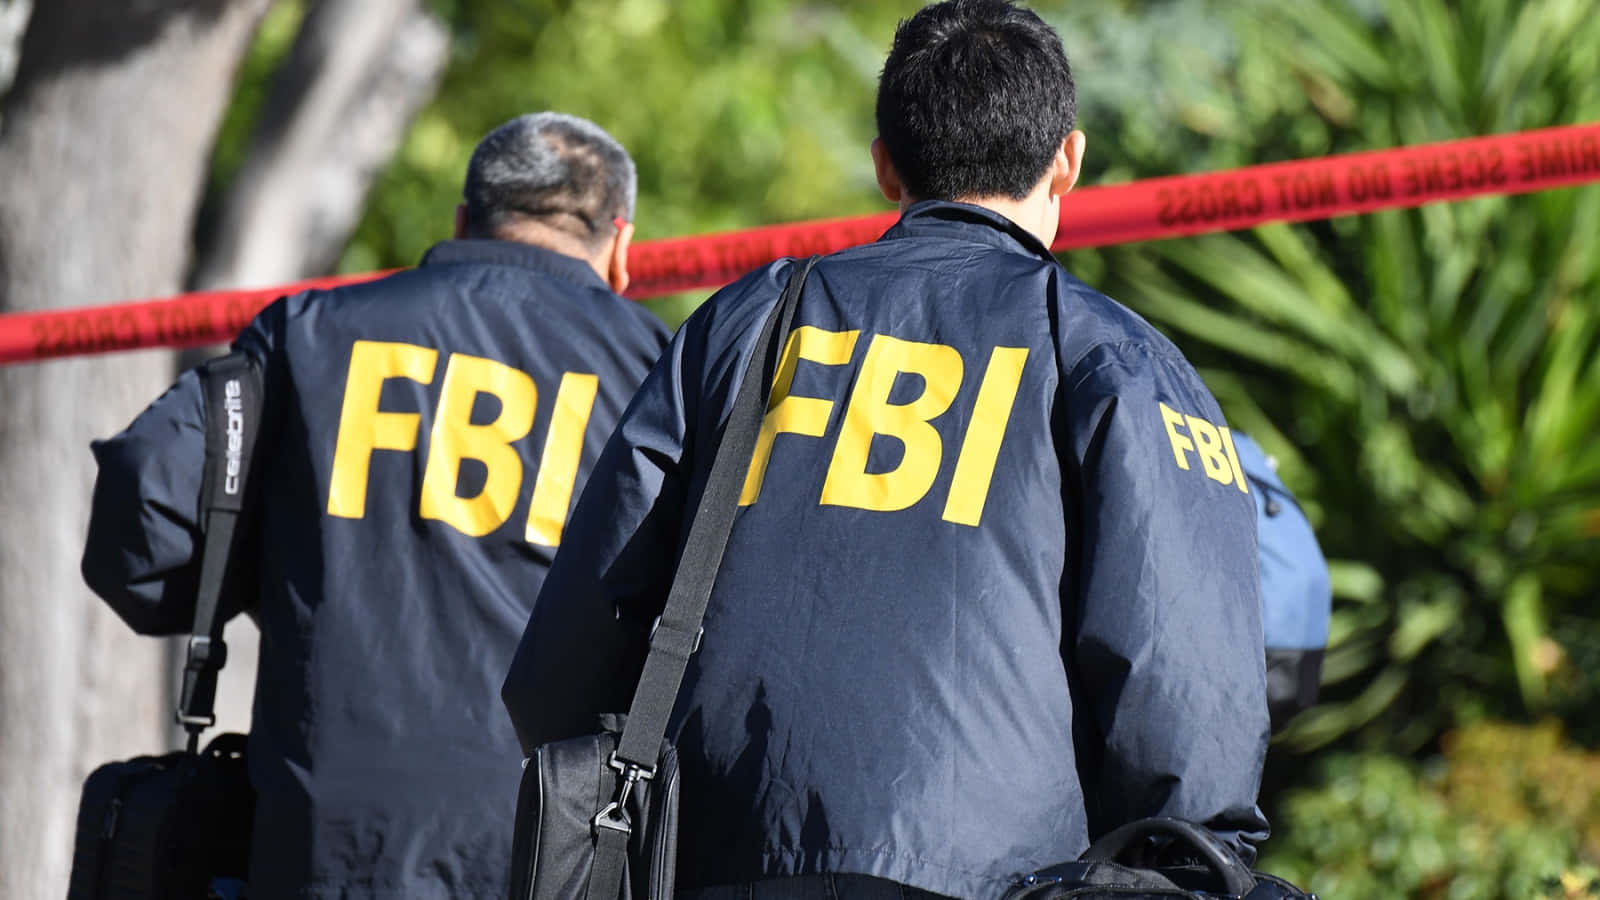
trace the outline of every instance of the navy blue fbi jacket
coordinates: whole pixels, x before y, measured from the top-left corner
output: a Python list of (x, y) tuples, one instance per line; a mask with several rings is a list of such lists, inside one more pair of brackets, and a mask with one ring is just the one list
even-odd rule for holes
[[(266, 308), (235, 344), (263, 361), (267, 402), (260, 447), (256, 614), (263, 636), (249, 750), (258, 801), (249, 888), (253, 897), (503, 897), (521, 754), (496, 692), (562, 533), (567, 511), (632, 393), (670, 337), (653, 315), (613, 294), (587, 264), (546, 250), (493, 240), (437, 245), (418, 268), (373, 283), (287, 297)], [(193, 612), (204, 432), (200, 385), (189, 372), (117, 437), (93, 445), (100, 469), (83, 569), (87, 580), (134, 629), (155, 635), (186, 632)]]
[[(1069, 276), (1032, 235), (979, 207), (933, 202), (913, 206), (880, 241), (822, 259), (804, 290), (718, 582), (670, 729), (683, 769), (683, 882), (689, 887), (808, 872), (868, 873), (955, 897), (996, 898), (1022, 873), (1076, 857), (1093, 837), (1134, 818), (1165, 813), (1205, 823), (1248, 856), (1268, 828), (1255, 803), (1268, 734), (1253, 501), (1216, 403), (1177, 349), (1139, 317)], [(717, 439), (763, 319), (776, 303), (791, 263), (779, 262), (724, 289), (684, 325), (642, 386), (598, 463), (536, 606), (503, 691), (524, 747), (595, 730), (595, 714), (626, 709)]]

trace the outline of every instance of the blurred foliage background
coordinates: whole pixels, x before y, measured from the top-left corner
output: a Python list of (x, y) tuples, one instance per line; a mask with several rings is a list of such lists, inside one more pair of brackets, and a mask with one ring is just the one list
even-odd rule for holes
[[(1274, 455), (1316, 526), (1335, 575), (1335, 621), (1322, 702), (1276, 742), (1263, 799), (1278, 826), (1264, 863), (1334, 899), (1600, 897), (1600, 714), (1600, 201), (1600, 188), (1589, 187), (1066, 254), (1068, 269), (1157, 322), (1199, 366), (1230, 418)], [(339, 267), (350, 272), (411, 264), (449, 229), (467, 156), (483, 133), (520, 112), (554, 108), (595, 119), (629, 147), (640, 167), (639, 237), (651, 238), (880, 210), (868, 156), (876, 75), (896, 23), (920, 3), (773, 0), (434, 0), (430, 6), (454, 31), (454, 54), (441, 88), (381, 177)], [(1089, 136), (1088, 184), (1600, 119), (1600, 0), (1127, 0), (1033, 5), (1062, 32), (1079, 85), (1080, 123)], [(287, 51), (305, 4), (279, 0), (258, 33), (216, 153), (212, 182), (220, 188), (236, 170), (269, 73)], [(679, 322), (704, 294), (651, 301), (663, 318)]]

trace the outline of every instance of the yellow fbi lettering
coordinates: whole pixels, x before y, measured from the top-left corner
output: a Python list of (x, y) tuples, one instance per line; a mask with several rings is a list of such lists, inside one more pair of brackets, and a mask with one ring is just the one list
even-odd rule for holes
[(1177, 465), (1181, 469), (1190, 471), (1189, 454), (1197, 456), (1207, 477), (1224, 485), (1232, 484), (1242, 492), (1249, 493), (1230, 429), (1224, 426), (1217, 426), (1199, 417), (1182, 414), (1158, 400), (1158, 405)]
[[(420, 517), (441, 521), (472, 537), (485, 536), (508, 522), (520, 495), (524, 477), (522, 460), (513, 445), (531, 432), (537, 406), (538, 388), (529, 374), (496, 361), (460, 353), (449, 355), (429, 438), (419, 503)], [(420, 432), (420, 414), (379, 411), (379, 401), (385, 380), (404, 379), (426, 385), (433, 384), (439, 353), (435, 349), (397, 342), (355, 341), (352, 347), (330, 481), (328, 513), (338, 518), (364, 518), (372, 453), (379, 450), (415, 452)], [(599, 384), (594, 374), (564, 373), (555, 399), (554, 411), (534, 485), (524, 538), (531, 543), (558, 547), (581, 457), (583, 438)], [(459, 496), (462, 462), (469, 459), (481, 463), (486, 472), (482, 487), (474, 496)], [(491, 423), (473, 423), (472, 412), (480, 393), (495, 396), (500, 410)]]
[[(927, 496), (936, 481), (944, 455), (943, 441), (932, 421), (949, 411), (962, 387), (966, 366), (959, 351), (947, 345), (909, 341), (878, 333), (871, 338), (849, 397), (819, 498), (820, 504), (878, 511), (897, 511), (909, 508)], [(955, 524), (979, 525), (1029, 349), (997, 347), (992, 350), (958, 454), (942, 518)], [(834, 407), (834, 400), (790, 393), (799, 360), (833, 368), (851, 363), (860, 331), (833, 332), (805, 325), (791, 332), (776, 373), (771, 398), (741, 496), (741, 506), (757, 502), (778, 433), (824, 438)], [(899, 465), (887, 472), (867, 472), (873, 438), (880, 435), (893, 438), (904, 448)], [(922, 391), (910, 401), (892, 404), (890, 397), (899, 378), (907, 373), (921, 378)]]

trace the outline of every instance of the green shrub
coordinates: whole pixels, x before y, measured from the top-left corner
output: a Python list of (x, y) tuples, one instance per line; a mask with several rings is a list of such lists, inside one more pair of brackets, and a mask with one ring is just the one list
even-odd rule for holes
[(1285, 798), (1276, 837), (1268, 843), (1261, 866), (1333, 900), (1515, 900), (1600, 897), (1600, 756), (1564, 744), (1559, 726), (1552, 722), (1535, 727), (1484, 723), (1446, 735), (1443, 757), (1426, 766), (1385, 754), (1335, 755), (1319, 765), (1317, 785), (1291, 791)]

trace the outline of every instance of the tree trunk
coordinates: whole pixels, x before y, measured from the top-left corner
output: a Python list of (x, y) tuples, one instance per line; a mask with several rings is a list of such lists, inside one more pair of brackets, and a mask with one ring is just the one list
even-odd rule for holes
[(449, 32), (422, 8), (422, 0), (320, 0), (308, 13), (287, 61), (276, 75), (244, 165), (227, 190), (214, 234), (203, 235), (194, 285), (197, 289), (264, 287), (326, 273), (332, 269), (359, 219), (372, 181), (397, 148), (414, 116), (434, 93), (448, 57)]
[[(66, 307), (172, 293), (183, 284), (193, 217), (215, 129), (231, 91), (232, 76), (267, 0), (52, 0), (35, 6), (22, 46), (19, 68), (0, 123), (0, 312)], [(161, 721), (169, 703), (163, 644), (135, 636), (84, 588), (77, 572), (94, 470), (87, 443), (120, 428), (171, 379), (171, 354), (154, 352), (0, 368), (0, 662), (0, 897), (50, 897), (65, 894), (79, 784), (90, 768), (109, 759), (164, 749), (171, 734)]]
[[(399, 146), (411, 121), (434, 93), (448, 60), (449, 31), (422, 8), (421, 0), (320, 0), (306, 15), (289, 56), (275, 76), (261, 117), (254, 128), (245, 164), (226, 188), (214, 226), (199, 236), (193, 288), (201, 290), (265, 287), (331, 272), (360, 217), (373, 179)], [(250, 619), (239, 616), (226, 627), (229, 660), (219, 679), (216, 707), (219, 729), (248, 732), (258, 658), (259, 633)], [(183, 365), (193, 365), (221, 351), (217, 347), (183, 353)]]
[(0, 0), (0, 98), (4, 98), (14, 76), (17, 62), (17, 53), (27, 20), (31, 12), (32, 0)]

